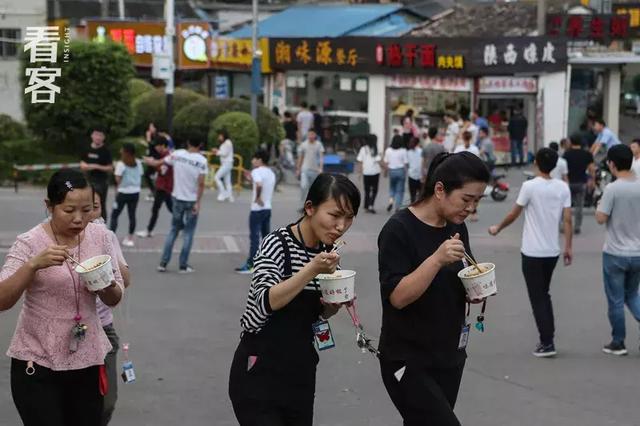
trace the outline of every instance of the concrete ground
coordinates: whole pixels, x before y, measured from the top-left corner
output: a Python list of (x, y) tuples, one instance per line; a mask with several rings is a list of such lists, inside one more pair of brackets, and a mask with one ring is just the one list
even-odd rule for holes
[[(527, 426), (558, 425), (567, 426), (640, 425), (637, 409), (640, 380), (638, 345), (638, 328), (635, 321), (627, 317), (629, 357), (618, 358), (602, 354), (601, 346), (608, 341), (610, 332), (601, 280), (601, 250), (604, 230), (595, 224), (592, 211), (587, 213), (581, 234), (574, 239), (575, 263), (569, 267), (558, 266), (551, 289), (556, 315), (558, 358), (538, 360), (529, 354), (538, 340), (520, 268), (519, 248), (522, 218), (496, 238), (487, 235), (486, 228), (503, 217), (515, 199), (522, 177), (520, 170), (511, 170), (509, 180), (513, 187), (507, 202), (482, 201), (479, 222), (469, 224), (473, 251), (479, 260), (496, 262), (499, 293), (488, 305), (485, 334), (472, 331), (468, 350), (469, 356), (456, 409), (462, 424), (478, 426)], [(119, 400), (112, 424), (119, 426), (188, 426), (236, 424), (227, 394), (228, 370), (240, 334), (239, 319), (244, 308), (249, 277), (235, 274), (232, 269), (242, 263), (247, 255), (249, 192), (242, 193), (234, 204), (219, 204), (208, 190), (198, 226), (197, 239), (191, 261), (197, 272), (188, 276), (176, 275), (175, 256), (169, 273), (160, 274), (155, 271), (163, 241), (169, 225), (169, 215), (164, 211), (157, 227), (158, 235), (125, 252), (132, 269), (133, 285), (124, 302), (116, 311), (116, 325), (123, 341), (131, 342), (131, 354), (138, 378), (134, 384), (119, 384)], [(326, 426), (393, 426), (402, 424), (382, 385), (376, 360), (356, 349), (353, 328), (345, 311), (331, 320), (338, 347), (320, 354), (314, 424)], [(382, 180), (377, 215), (361, 213), (346, 238), (349, 243), (344, 252), (342, 266), (357, 270), (358, 307), (362, 322), (371, 335), (379, 334), (381, 312), (377, 278), (376, 237), (389, 214), (382, 212), (389, 182)], [(17, 233), (25, 231), (44, 218), (43, 189), (23, 187), (17, 196), (11, 189), (0, 189), (0, 247), (5, 253)], [(0, 357), (0, 425), (20, 425), (10, 394), (8, 357)], [(295, 187), (285, 187), (274, 199), (273, 226), (281, 226), (295, 219), (300, 197)], [(8, 347), (20, 306), (0, 315), (0, 348)], [(150, 203), (141, 202), (138, 211), (139, 230), (148, 220)], [(122, 236), (128, 222), (123, 213), (118, 234)]]

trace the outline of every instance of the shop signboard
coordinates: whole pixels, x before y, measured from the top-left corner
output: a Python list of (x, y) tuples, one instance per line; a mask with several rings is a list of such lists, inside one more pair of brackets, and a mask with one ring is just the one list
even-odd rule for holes
[(640, 29), (640, 3), (628, 3), (614, 3), (612, 7), (612, 12), (617, 15), (629, 15), (629, 28), (635, 30)]
[(478, 80), (478, 93), (508, 94), (537, 93), (537, 79), (534, 77), (515, 77), (504, 76), (500, 77), (483, 77)]
[(566, 44), (563, 39), (544, 37), (524, 37), (491, 39), (475, 38), (382, 38), (360, 37), (340, 37), (336, 38), (283, 38), (270, 40), (271, 68), (281, 70), (307, 70), (353, 72), (388, 75), (409, 74), (451, 76), (510, 75), (516, 73), (534, 73), (558, 71), (566, 68), (567, 60)]
[(181, 22), (177, 25), (178, 59), (178, 69), (205, 69), (210, 67), (209, 56), (209, 46), (211, 42), (212, 31), (208, 22)]
[(548, 36), (555, 37), (565, 37), (570, 40), (602, 40), (623, 39), (638, 36), (638, 27), (631, 27), (632, 15), (627, 13), (615, 13), (613, 14), (548, 14), (546, 28)]
[(215, 99), (225, 99), (229, 98), (229, 78), (225, 74), (221, 76), (215, 76)]
[(395, 88), (404, 88), (445, 91), (471, 92), (473, 87), (472, 79), (463, 77), (448, 77), (413, 75), (395, 75), (387, 77), (386, 87)]
[[(210, 48), (210, 57), (213, 67), (223, 69), (227, 68), (234, 69), (250, 70), (253, 58), (252, 49), (252, 39), (236, 39), (220, 37), (212, 40)], [(270, 73), (269, 62), (269, 39), (262, 38), (258, 40), (258, 48), (262, 54), (261, 61), (261, 71), (264, 73)]]

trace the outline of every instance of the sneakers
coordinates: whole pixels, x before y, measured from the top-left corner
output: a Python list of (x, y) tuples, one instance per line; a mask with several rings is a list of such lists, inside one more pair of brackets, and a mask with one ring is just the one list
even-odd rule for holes
[(181, 267), (178, 271), (178, 273), (183, 274), (187, 274), (192, 273), (195, 271), (191, 266), (187, 265), (187, 266), (183, 268)]
[(157, 266), (157, 271), (160, 272), (166, 272), (167, 268), (166, 270), (166, 266), (165, 264), (161, 264)]
[(145, 198), (145, 201), (150, 202), (154, 201), (154, 197), (153, 194), (147, 194)]
[(239, 273), (240, 274), (250, 274), (253, 272), (253, 268), (245, 264), (246, 265), (240, 266), (242, 267), (235, 268), (235, 272)]
[(122, 245), (125, 247), (134, 247), (135, 245), (134, 240), (129, 237), (127, 237), (122, 241)]
[(141, 238), (150, 238), (154, 235), (152, 233), (147, 230), (136, 231), (136, 236), (137, 236)]
[(625, 346), (623, 342), (619, 343), (615, 342), (612, 341), (612, 342), (604, 346), (602, 350), (605, 353), (618, 356), (623, 356), (628, 354), (628, 353)]
[(554, 344), (542, 345), (544, 344), (540, 343), (535, 347), (537, 348), (533, 351), (533, 355), (539, 358), (543, 358), (552, 357), (556, 355), (557, 355)]
[(231, 202), (229, 203), (233, 203), (235, 202), (235, 198), (234, 198), (233, 194), (231, 194), (227, 197), (227, 201)]
[(226, 195), (225, 197), (224, 193), (220, 192), (217, 197), (217, 201), (225, 201), (226, 199)]

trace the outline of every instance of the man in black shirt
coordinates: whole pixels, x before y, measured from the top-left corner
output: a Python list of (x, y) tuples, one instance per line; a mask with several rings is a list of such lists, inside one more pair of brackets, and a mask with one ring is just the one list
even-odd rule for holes
[[(508, 124), (508, 131), (511, 143), (511, 154), (512, 166), (521, 165), (526, 162), (523, 150), (523, 142), (527, 134), (528, 123), (520, 110), (515, 110)], [(516, 162), (516, 157), (518, 158), (518, 162)]]
[(89, 148), (81, 155), (80, 169), (85, 172), (89, 181), (99, 195), (103, 207), (102, 212), (102, 216), (106, 222), (106, 203), (109, 181), (109, 174), (113, 172), (113, 160), (110, 152), (105, 145), (105, 132), (102, 128), (96, 127), (91, 134), (91, 138), (92, 142)]
[(574, 135), (570, 137), (571, 144), (570, 148), (565, 152), (564, 157), (567, 162), (568, 168), (569, 183), (575, 219), (575, 227), (574, 234), (580, 234), (583, 214), (583, 209), (587, 180), (587, 170), (593, 179), (592, 182), (595, 182), (595, 166), (593, 154), (583, 148), (583, 142), (580, 135)]

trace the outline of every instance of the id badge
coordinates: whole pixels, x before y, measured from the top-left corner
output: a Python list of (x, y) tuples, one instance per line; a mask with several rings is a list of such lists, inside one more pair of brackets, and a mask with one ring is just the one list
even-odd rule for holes
[(313, 324), (314, 339), (317, 347), (320, 351), (328, 349), (335, 347), (335, 344), (328, 321), (324, 320), (321, 320)]
[(465, 324), (462, 328), (460, 337), (459, 342), (458, 349), (461, 350), (466, 348), (468, 343), (469, 336), (470, 330), (470, 326), (469, 324)]
[(122, 378), (125, 383), (131, 383), (135, 382), (136, 378), (134, 369), (133, 365), (131, 361), (126, 361), (123, 365), (122, 370), (123, 370), (122, 374)]

